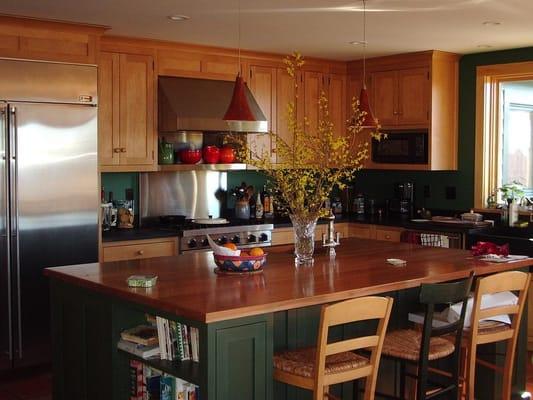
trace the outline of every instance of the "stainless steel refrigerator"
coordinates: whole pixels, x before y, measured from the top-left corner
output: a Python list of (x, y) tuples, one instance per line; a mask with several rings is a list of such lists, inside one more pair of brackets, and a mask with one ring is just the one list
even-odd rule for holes
[(61, 64), (0, 59), (0, 371), (47, 362), (50, 358), (49, 309), (48, 281), (42, 274), (45, 267), (95, 262), (98, 258), (98, 201), (97, 140), (97, 70), (95, 66)]

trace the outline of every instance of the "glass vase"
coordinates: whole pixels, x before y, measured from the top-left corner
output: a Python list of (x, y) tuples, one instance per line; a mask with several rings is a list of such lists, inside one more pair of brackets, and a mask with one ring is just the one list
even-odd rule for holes
[(312, 264), (313, 262), (313, 258), (315, 242), (315, 230), (318, 217), (314, 216), (300, 216), (292, 214), (290, 218), (293, 226), (295, 242), (295, 265)]

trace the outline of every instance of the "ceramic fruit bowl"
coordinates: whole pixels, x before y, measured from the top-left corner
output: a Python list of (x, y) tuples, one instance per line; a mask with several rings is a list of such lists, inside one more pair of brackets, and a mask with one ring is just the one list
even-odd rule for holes
[(214, 254), (214, 259), (216, 264), (220, 271), (227, 272), (254, 272), (262, 270), (262, 269), (266, 262), (266, 258), (267, 254), (266, 253), (259, 256), (252, 256), (248, 255), (244, 256), (230, 256), (218, 255)]

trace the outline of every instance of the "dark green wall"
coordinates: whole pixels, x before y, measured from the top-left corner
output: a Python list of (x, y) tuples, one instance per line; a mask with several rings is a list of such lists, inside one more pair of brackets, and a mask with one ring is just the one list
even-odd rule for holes
[(133, 189), (135, 202), (135, 215), (138, 215), (138, 198), (139, 200), (138, 191), (139, 191), (138, 182), (139, 173), (133, 172), (129, 173), (101, 173), (101, 185), (104, 189), (105, 193), (105, 199), (109, 199), (109, 192), (113, 192), (113, 200), (125, 200), (125, 190), (131, 188)]
[[(370, 196), (379, 199), (389, 198), (393, 196), (392, 183), (403, 181), (414, 181), (416, 188), (417, 206), (425, 206), (429, 208), (461, 210), (468, 209), (473, 206), (474, 189), (475, 123), (476, 67), (481, 65), (500, 64), (533, 60), (533, 47), (518, 49), (474, 54), (463, 56), (460, 62), (459, 101), (459, 170), (452, 172), (408, 172), (386, 171), (363, 171), (356, 177), (356, 187)], [(447, 200), (445, 196), (445, 190), (447, 186), (456, 186), (456, 200)], [(423, 185), (430, 185), (430, 198), (423, 199)]]

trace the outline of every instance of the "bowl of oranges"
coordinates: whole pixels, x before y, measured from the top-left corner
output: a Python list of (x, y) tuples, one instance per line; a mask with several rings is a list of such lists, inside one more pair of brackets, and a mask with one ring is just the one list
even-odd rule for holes
[[(257, 247), (249, 250), (241, 250), (239, 255), (223, 255), (214, 253), (214, 259), (219, 271), (222, 272), (257, 272), (261, 271), (266, 262), (266, 257), (267, 255), (262, 248)], [(234, 251), (238, 250), (237, 246), (232, 243), (228, 243), (223, 246)]]

